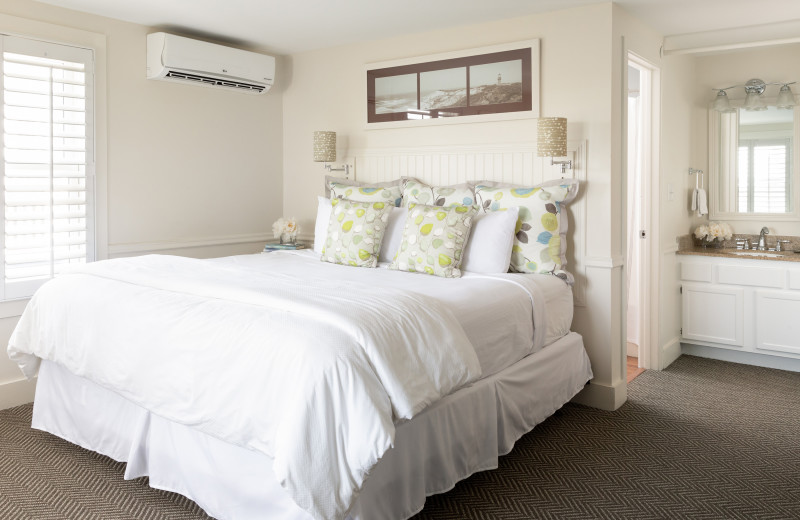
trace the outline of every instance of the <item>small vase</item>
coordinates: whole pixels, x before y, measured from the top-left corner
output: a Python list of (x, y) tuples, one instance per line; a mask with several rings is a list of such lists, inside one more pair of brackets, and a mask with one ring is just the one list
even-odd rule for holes
[(284, 233), (280, 235), (280, 244), (285, 245), (292, 245), (296, 244), (296, 235), (292, 234)]
[(710, 248), (717, 249), (722, 247), (722, 241), (715, 238), (704, 237), (702, 243), (702, 248)]

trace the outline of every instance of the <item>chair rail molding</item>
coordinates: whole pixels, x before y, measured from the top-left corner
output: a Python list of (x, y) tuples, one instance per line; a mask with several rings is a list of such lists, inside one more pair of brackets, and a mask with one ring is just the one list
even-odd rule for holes
[(109, 256), (133, 254), (141, 254), (158, 251), (182, 249), (216, 246), (256, 243), (264, 243), (270, 240), (274, 240), (272, 233), (264, 232), (265, 233), (244, 234), (217, 236), (187, 239), (180, 239), (165, 241), (141, 242), (131, 242), (110, 244), (108, 247)]

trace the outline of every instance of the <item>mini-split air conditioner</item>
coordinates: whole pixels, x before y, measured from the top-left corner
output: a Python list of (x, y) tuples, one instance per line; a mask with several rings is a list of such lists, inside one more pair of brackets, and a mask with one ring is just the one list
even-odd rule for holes
[(275, 57), (160, 32), (147, 34), (147, 79), (173, 81), (216, 88), (220, 88), (255, 94), (260, 94), (268, 91), (274, 83)]

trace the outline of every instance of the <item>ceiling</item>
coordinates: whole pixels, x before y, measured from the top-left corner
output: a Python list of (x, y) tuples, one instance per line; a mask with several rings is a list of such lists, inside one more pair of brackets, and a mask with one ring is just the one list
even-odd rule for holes
[[(429, 31), (440, 28), (471, 24), (603, 2), (608, 0), (398, 0), (391, 2), (384, 0), (224, 0), (37, 0), (45, 3), (162, 29), (171, 29), (237, 44), (263, 48), (275, 53), (288, 54), (399, 35)], [(762, 24), (795, 19), (800, 20), (800, 0), (616, 0), (618, 4), (665, 36)]]

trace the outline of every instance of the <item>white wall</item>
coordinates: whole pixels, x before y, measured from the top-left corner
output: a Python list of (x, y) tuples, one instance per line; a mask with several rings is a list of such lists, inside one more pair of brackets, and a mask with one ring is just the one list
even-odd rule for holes
[(284, 208), (298, 217), (307, 231), (313, 230), (317, 195), (323, 194), (324, 169), (311, 160), (313, 130), (332, 130), (338, 132), (338, 156), (340, 160), (352, 150), (379, 148), (531, 142), (535, 137), (535, 120), (528, 120), (372, 130), (365, 129), (365, 64), (536, 38), (541, 38), (541, 115), (567, 117), (569, 139), (588, 141), (588, 180), (582, 188), (589, 214), (586, 245), (587, 307), (577, 307), (573, 329), (583, 334), (595, 376), (582, 400), (610, 409), (624, 403), (625, 391), (621, 306), (623, 236), (621, 201), (621, 123), (618, 116), (621, 99), (621, 50), (614, 37), (631, 31), (634, 45), (642, 47), (641, 53), (657, 57), (660, 37), (623, 13), (626, 18), (612, 36), (612, 18), (618, 8), (608, 3), (506, 20), (308, 52), (291, 56), (292, 82), (284, 97)]
[[(690, 193), (694, 187), (688, 174), (688, 167), (705, 169), (701, 160), (696, 157), (696, 141), (691, 130), (695, 125), (695, 107), (698, 102), (698, 91), (695, 84), (695, 76), (697, 71), (695, 58), (687, 55), (677, 55), (663, 58), (664, 71), (662, 85), (663, 102), (662, 121), (662, 164), (660, 188), (660, 277), (660, 306), (661, 310), (659, 340), (662, 351), (662, 369), (680, 355), (681, 308), (679, 266), (676, 260), (676, 238), (690, 232), (692, 221), (692, 213), (690, 209)], [(669, 191), (674, 192), (674, 200), (669, 200)]]
[[(800, 81), (800, 44), (780, 45), (706, 55), (694, 57), (696, 74), (691, 79), (696, 93), (693, 108), (693, 116), (692, 141), (695, 148), (693, 154), (698, 165), (693, 167), (708, 171), (708, 106), (716, 93), (711, 89), (742, 84), (753, 78), (760, 78), (766, 82), (781, 81)], [(728, 221), (735, 233), (756, 234), (766, 224), (755, 218), (750, 221)], [(772, 234), (800, 236), (800, 222), (768, 222)], [(728, 90), (728, 94), (731, 99), (744, 99), (744, 88)], [(692, 217), (691, 228), (708, 221), (708, 217)], [(770, 86), (767, 95), (776, 96), (778, 87)], [(794, 84), (793, 89), (796, 95), (798, 89)], [(689, 233), (689, 228), (684, 234)]]
[[(282, 93), (285, 75), (280, 57), (276, 86), (266, 95), (256, 96), (145, 79), (145, 37), (151, 28), (71, 11), (28, 0), (4, 0), (0, 6), (0, 31), (70, 43), (94, 42), (98, 48), (98, 102), (106, 108), (98, 111), (98, 239), (101, 255), (123, 256), (153, 251), (203, 257), (259, 251), (264, 239), (271, 237), (271, 223), (282, 214)], [(0, 354), (0, 408), (29, 400), (31, 386), (20, 382), (21, 373)], [(5, 345), (17, 317), (1, 317), (19, 312), (0, 305), (0, 344)]]

